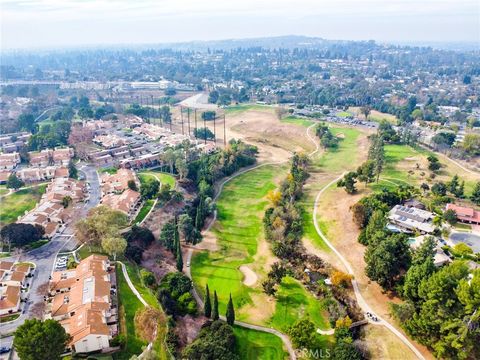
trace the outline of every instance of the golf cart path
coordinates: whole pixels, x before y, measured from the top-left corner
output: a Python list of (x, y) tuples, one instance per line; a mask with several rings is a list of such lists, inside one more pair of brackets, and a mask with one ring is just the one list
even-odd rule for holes
[[(401, 340), (404, 344), (408, 346), (419, 359), (425, 360), (424, 356), (420, 352), (405, 336), (392, 325), (384, 319), (377, 315), (367, 303), (363, 297), (359, 289), (358, 283), (353, 277), (352, 284), (357, 302), (364, 313), (369, 312), (373, 314), (377, 317), (378, 321), (374, 322), (369, 321), (369, 323), (376, 325), (383, 325)], [(331, 186), (340, 180), (345, 175), (343, 174), (333, 180), (322, 188), (318, 193), (315, 199), (313, 213), (313, 221), (317, 233), (331, 250), (337, 255), (349, 274), (355, 276), (351, 266), (345, 258), (330, 242), (320, 229), (317, 219), (317, 212), (318, 204), (322, 194)]]

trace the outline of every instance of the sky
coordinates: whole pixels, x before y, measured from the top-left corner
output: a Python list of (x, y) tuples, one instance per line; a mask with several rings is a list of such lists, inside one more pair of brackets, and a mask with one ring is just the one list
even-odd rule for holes
[(291, 35), (302, 35), (320, 37), (327, 39), (374, 40), (381, 42), (480, 42), (480, 0), (0, 0), (1, 26), (1, 49), (57, 48), (90, 45), (114, 45), (145, 44), (238, 38), (246, 38)]

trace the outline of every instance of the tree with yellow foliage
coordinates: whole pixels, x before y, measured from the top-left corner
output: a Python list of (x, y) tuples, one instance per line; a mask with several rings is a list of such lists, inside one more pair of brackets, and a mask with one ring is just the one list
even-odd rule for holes
[(352, 275), (339, 271), (333, 271), (330, 277), (332, 284), (332, 285), (337, 286), (348, 287), (350, 284), (353, 277)]
[(277, 206), (281, 200), (282, 197), (282, 193), (279, 191), (275, 189), (273, 190), (271, 190), (268, 192), (266, 197), (273, 207)]

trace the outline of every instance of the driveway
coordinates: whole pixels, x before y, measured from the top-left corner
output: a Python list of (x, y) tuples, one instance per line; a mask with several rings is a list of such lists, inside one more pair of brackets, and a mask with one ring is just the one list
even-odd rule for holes
[(2, 260), (19, 261), (28, 261), (36, 263), (36, 270), (28, 294), (28, 300), (20, 317), (13, 321), (0, 326), (0, 335), (10, 334), (27, 319), (34, 317), (34, 305), (43, 302), (43, 292), (38, 291), (40, 286), (47, 283), (52, 272), (55, 259), (58, 253), (62, 250), (68, 251), (73, 250), (76, 246), (76, 241), (74, 237), (74, 225), (75, 221), (85, 217), (89, 210), (100, 202), (100, 186), (98, 174), (94, 166), (88, 165), (84, 165), (78, 169), (84, 174), (87, 183), (90, 183), (89, 196), (89, 202), (77, 204), (76, 212), (78, 215), (72, 222), (68, 224), (53, 237), (51, 241), (39, 248), (18, 256), (9, 257)]
[(459, 243), (464, 243), (470, 247), (474, 252), (475, 253), (480, 253), (480, 236), (471, 233), (459, 232), (452, 232), (450, 235), (449, 240), (455, 245)]

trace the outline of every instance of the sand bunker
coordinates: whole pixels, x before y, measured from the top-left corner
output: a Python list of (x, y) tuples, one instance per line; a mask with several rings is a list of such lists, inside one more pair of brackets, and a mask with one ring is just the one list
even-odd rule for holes
[(241, 265), (239, 269), (243, 274), (244, 276), (243, 283), (247, 286), (252, 286), (256, 283), (258, 278), (255, 272), (245, 265)]

